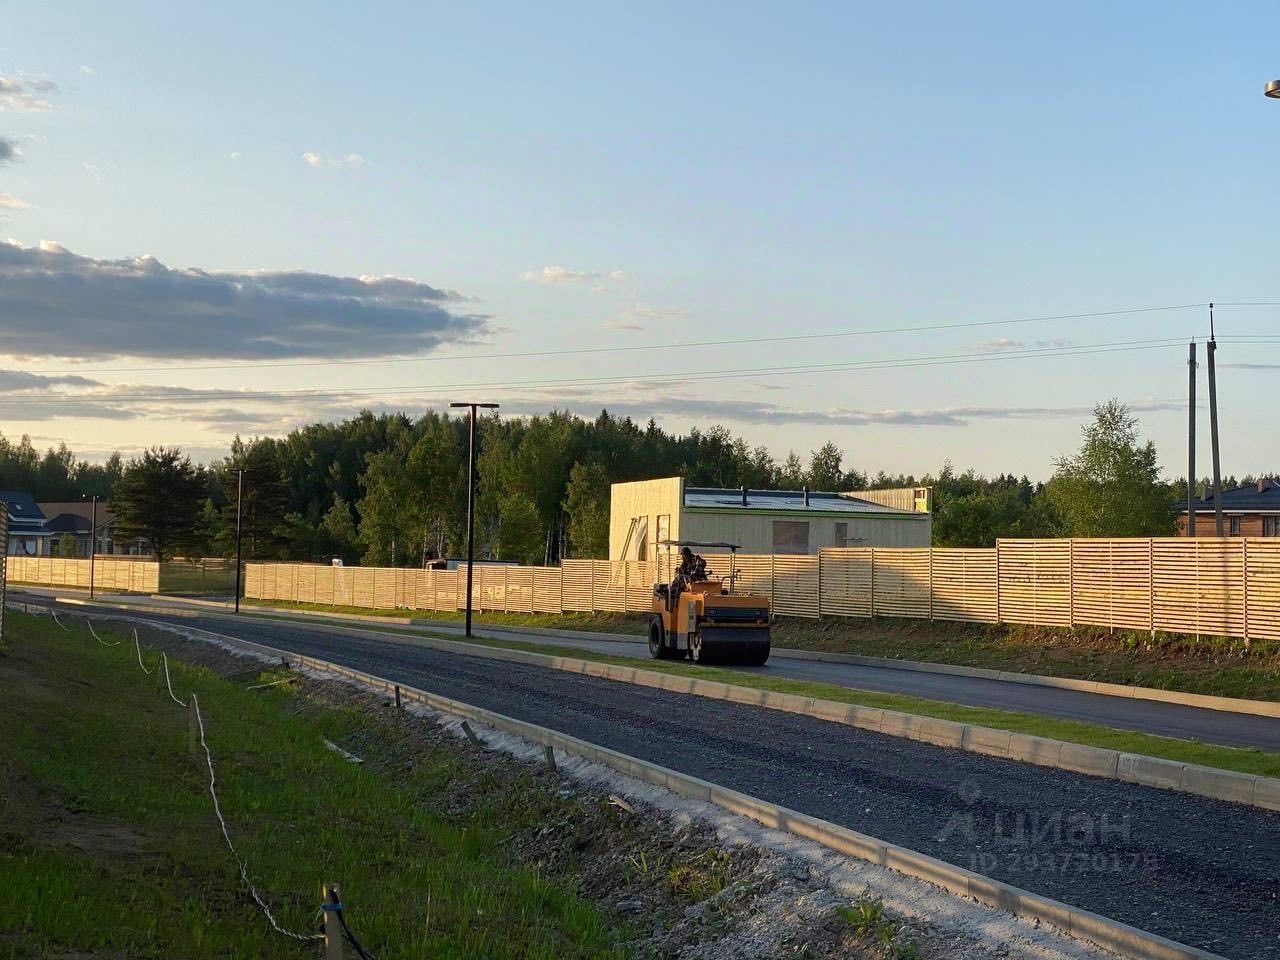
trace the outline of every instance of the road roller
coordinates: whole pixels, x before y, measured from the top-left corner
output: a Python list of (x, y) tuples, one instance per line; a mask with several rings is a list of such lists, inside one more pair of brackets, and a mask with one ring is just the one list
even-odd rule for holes
[[(657, 545), (667, 549), (666, 562), (657, 564), (659, 570), (673, 568), (672, 553), (680, 550), (686, 560), (668, 582), (658, 582), (654, 585), (648, 644), (653, 659), (690, 659), (698, 663), (759, 666), (765, 664), (770, 654), (770, 629), (771, 609), (769, 597), (737, 591), (736, 553), (739, 545), (683, 540), (664, 540)], [(692, 551), (701, 549), (728, 550), (728, 572), (718, 576), (708, 569), (704, 559)]]

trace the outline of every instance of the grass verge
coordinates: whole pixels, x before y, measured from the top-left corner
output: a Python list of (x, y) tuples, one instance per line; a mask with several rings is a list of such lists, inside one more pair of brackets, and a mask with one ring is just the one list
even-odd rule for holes
[[(1248, 699), (1280, 700), (1280, 643), (1226, 638), (1116, 631), (1084, 626), (1074, 630), (1016, 625), (972, 624), (900, 618), (831, 618), (820, 620), (780, 617), (773, 629), (774, 647), (812, 650), (977, 667)], [(494, 625), (622, 633), (640, 635), (647, 631), (647, 615), (608, 613), (530, 614), (483, 612), (476, 620)], [(319, 612), (362, 614), (409, 619), (462, 620), (462, 614), (449, 611), (378, 610), (247, 599), (243, 603)]]
[[(64, 634), (48, 620), (6, 613), (6, 645), (0, 648), (0, 713), (6, 733), (0, 743), (0, 957), (299, 957), (308, 949), (277, 935), (246, 896), (212, 813), (204, 761), (186, 754), (186, 712), (138, 668), (129, 645), (102, 648), (82, 630)], [(477, 785), (456, 750), (425, 751), (390, 780), (368, 765), (352, 765), (324, 748), (322, 737), (341, 744), (367, 734), (372, 721), (365, 712), (336, 705), (322, 710), (300, 708), (288, 685), (252, 692), (206, 669), (171, 662), (176, 690), (200, 696), (230, 832), (282, 924), (301, 933), (315, 930), (321, 881), (342, 881), (349, 920), (367, 946), (382, 958), (586, 958), (623, 956), (615, 934), (596, 908), (543, 872), (511, 863), (504, 846), (511, 833), (548, 816), (546, 793), (529, 790), (518, 778), (477, 791), (464, 817), (440, 809), (439, 799), (458, 780)]]

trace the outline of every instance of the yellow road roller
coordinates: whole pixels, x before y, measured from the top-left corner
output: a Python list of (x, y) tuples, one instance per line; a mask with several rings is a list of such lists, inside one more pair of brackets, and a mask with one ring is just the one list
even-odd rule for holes
[[(736, 553), (738, 544), (677, 540), (663, 540), (657, 545), (667, 549), (666, 563), (658, 562), (659, 571), (676, 569), (668, 582), (654, 583), (648, 645), (653, 659), (689, 659), (704, 664), (763, 665), (770, 655), (770, 599), (764, 596), (740, 592), (736, 589)], [(705, 560), (693, 551), (700, 549), (728, 550), (728, 572), (718, 576), (708, 569)], [(672, 563), (673, 551), (679, 551), (679, 567)]]

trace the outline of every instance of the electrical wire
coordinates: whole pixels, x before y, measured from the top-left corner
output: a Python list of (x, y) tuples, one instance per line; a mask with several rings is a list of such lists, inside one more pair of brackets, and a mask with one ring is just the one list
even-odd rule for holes
[(120, 644), (124, 641), (120, 640), (112, 642), (108, 642), (102, 639), (95, 631), (91, 621), (86, 621), (86, 624), (91, 634), (99, 643), (105, 647), (112, 647)]
[[(679, 349), (701, 347), (816, 341), (857, 337), (940, 331), (1049, 322), (1063, 322), (1086, 319), (1102, 319), (1151, 313), (1206, 308), (1207, 302), (1134, 308), (1098, 312), (950, 323), (921, 324), (902, 327), (887, 327), (762, 337), (747, 337), (574, 348), (547, 350), (446, 355), (253, 362), (230, 364), (160, 365), (125, 367), (87, 367), (37, 371), (42, 374), (66, 374), (251, 370), (305, 367), (418, 363), (510, 359), (523, 359)], [(1214, 301), (1219, 306), (1280, 306), (1280, 301)]]
[(147, 668), (143, 662), (140, 649), (140, 644), (136, 628), (134, 628), (133, 635), (138, 662), (144, 673), (150, 675), (153, 671)]
[(221, 809), (216, 789), (216, 778), (211, 753), (206, 743), (205, 730), (197, 696), (193, 691), (190, 696), (190, 703), (195, 712), (198, 728), (200, 744), (204, 751), (209, 774), (209, 792), (212, 798), (215, 813), (219, 822), (226, 844), (238, 864), (241, 879), (254, 900), (276, 932), (301, 942), (311, 942), (322, 938), (314, 934), (306, 935), (287, 930), (278, 923), (264, 899), (249, 877), (247, 863), (236, 849), (230, 837), (227, 825)]
[[(625, 375), (443, 383), (427, 387), (353, 387), (340, 390), (319, 390), (308, 388), (273, 391), (227, 390), (117, 393), (99, 396), (67, 394), (9, 398), (5, 404), (66, 402), (71, 403), (187, 402), (203, 403), (218, 400), (230, 400), (345, 399), (355, 396), (404, 396), (452, 390), (599, 385), (634, 382), (659, 383), (735, 379), (765, 376), (787, 376), (841, 372), (854, 372), (1036, 358), (1078, 356), (1163, 348), (1185, 344), (1189, 338), (1180, 337), (970, 353), (813, 364), (715, 369), (646, 375)], [(1280, 343), (1280, 336), (1261, 334), (1245, 342)]]
[(171, 681), (169, 667), (167, 661), (167, 655), (162, 651), (162, 661), (166, 686), (170, 697), (178, 706), (187, 707), (187, 703), (177, 698), (173, 691)]

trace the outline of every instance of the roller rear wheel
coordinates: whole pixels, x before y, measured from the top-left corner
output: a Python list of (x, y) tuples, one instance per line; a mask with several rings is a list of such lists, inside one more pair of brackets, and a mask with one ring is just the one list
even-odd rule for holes
[(661, 619), (656, 616), (651, 618), (649, 629), (648, 646), (650, 656), (654, 659), (670, 659), (673, 655), (672, 651), (667, 648), (665, 641), (665, 629)]

